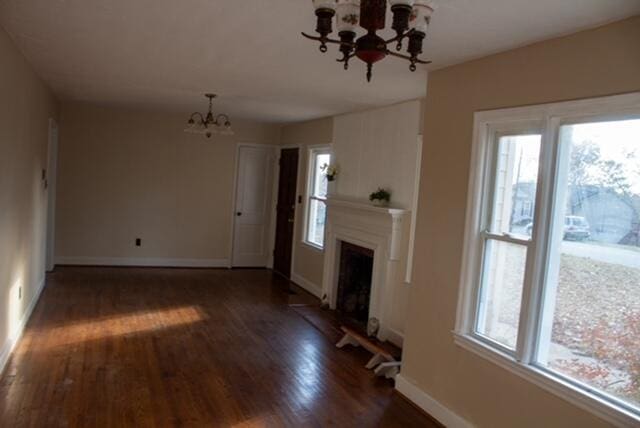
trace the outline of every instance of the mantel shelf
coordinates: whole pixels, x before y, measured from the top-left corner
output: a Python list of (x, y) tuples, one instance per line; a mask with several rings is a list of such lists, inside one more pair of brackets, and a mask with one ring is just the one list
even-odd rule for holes
[(372, 205), (362, 200), (335, 196), (329, 196), (326, 202), (329, 207), (339, 207), (375, 213), (392, 216), (394, 218), (401, 218), (409, 214), (411, 212), (405, 209), (390, 207), (380, 207)]

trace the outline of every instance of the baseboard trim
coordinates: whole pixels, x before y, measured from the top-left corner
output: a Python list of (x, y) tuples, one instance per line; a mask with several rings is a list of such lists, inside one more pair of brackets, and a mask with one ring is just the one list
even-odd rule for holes
[(202, 268), (229, 268), (229, 259), (186, 259), (178, 258), (174, 259), (168, 258), (123, 258), (101, 257), (58, 257), (54, 260), (56, 265), (104, 266), (148, 267), (169, 267)]
[(403, 347), (404, 339), (404, 335), (400, 332), (392, 328), (385, 327), (381, 326), (382, 336), (383, 339), (388, 341), (402, 349)]
[(19, 341), (30, 318), (38, 302), (46, 282), (46, 278), (43, 278), (38, 285), (34, 296), (30, 302), (17, 327), (16, 331), (8, 337), (0, 350), (0, 376), (3, 372), (15, 347)]
[(291, 277), (291, 281), (315, 296), (322, 299), (322, 291), (321, 287), (308, 280), (296, 273), (292, 273)]
[(396, 377), (395, 384), (396, 390), (412, 402), (446, 427), (451, 428), (473, 428), (473, 425), (440, 403), (419, 388), (416, 384), (400, 374)]

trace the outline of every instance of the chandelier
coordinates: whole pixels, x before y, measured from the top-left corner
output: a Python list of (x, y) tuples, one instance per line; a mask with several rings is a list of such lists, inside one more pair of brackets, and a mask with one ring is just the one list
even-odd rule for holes
[[(349, 60), (355, 56), (367, 64), (367, 80), (371, 81), (373, 64), (389, 55), (410, 61), (409, 69), (414, 73), (417, 69), (416, 64), (429, 64), (431, 61), (423, 61), (417, 58), (422, 52), (422, 47), (433, 11), (432, 0), (389, 0), (393, 17), (392, 29), (396, 31), (396, 37), (384, 39), (375, 33), (384, 29), (387, 11), (387, 0), (313, 0), (317, 22), (316, 32), (321, 36), (317, 37), (302, 33), (303, 37), (320, 42), (320, 52), (327, 53), (327, 43), (337, 44), (343, 57), (336, 61), (344, 63), (345, 71), (349, 66)], [(339, 40), (327, 37), (333, 32), (332, 21), (335, 15)], [(356, 40), (358, 24), (368, 32)], [(408, 39), (407, 55), (400, 53), (405, 39)], [(395, 51), (389, 50), (388, 45), (395, 43)]]
[(209, 139), (213, 134), (230, 135), (235, 135), (231, 127), (231, 123), (228, 116), (224, 114), (220, 114), (215, 116), (212, 112), (212, 101), (218, 95), (209, 93), (204, 95), (209, 99), (209, 106), (208, 113), (204, 115), (198, 112), (192, 113), (188, 121), (188, 125), (184, 132), (206, 135)]

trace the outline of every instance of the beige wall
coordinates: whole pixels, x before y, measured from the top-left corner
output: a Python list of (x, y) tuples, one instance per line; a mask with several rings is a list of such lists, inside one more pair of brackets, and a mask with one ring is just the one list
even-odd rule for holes
[(589, 427), (606, 426), (605, 422), (530, 383), (455, 345), (452, 336), (455, 320), (462, 252), (473, 115), (474, 111), (608, 95), (640, 90), (640, 16), (600, 28), (545, 42), (430, 73), (425, 119), (425, 140), (417, 233), (414, 279), (405, 345), (403, 375), (432, 397), (477, 426), (494, 428), (505, 427)]
[[(333, 136), (333, 118), (327, 118), (284, 126), (281, 131), (281, 145), (286, 146), (300, 146), (297, 188), (297, 194), (302, 196), (303, 202), (307, 192), (306, 185), (308, 170), (309, 146), (326, 146), (331, 145)], [(323, 275), (323, 252), (302, 243), (304, 219), (304, 203), (297, 203), (296, 208), (296, 219), (294, 233), (294, 256), (292, 268), (292, 279), (306, 281), (317, 288), (321, 287)]]
[[(39, 286), (44, 280), (46, 217), (47, 193), (41, 179), (41, 170), (47, 168), (48, 123), (50, 117), (56, 118), (57, 112), (57, 102), (47, 87), (35, 74), (4, 31), (0, 28), (0, 269), (0, 369), (3, 364), (10, 346), (10, 335), (15, 332), (29, 305), (36, 295)], [(22, 290), (22, 298), (18, 298), (20, 286)]]
[[(200, 135), (187, 134), (183, 132), (187, 115), (106, 107), (66, 102), (61, 112), (58, 191), (56, 225), (56, 260), (65, 263), (93, 263), (102, 258), (115, 265), (122, 259), (197, 260), (214, 264), (225, 262), (229, 256), (236, 149), (238, 142), (278, 144), (279, 127), (234, 121), (235, 136), (206, 138)], [(134, 246), (135, 238), (142, 238), (142, 247)]]

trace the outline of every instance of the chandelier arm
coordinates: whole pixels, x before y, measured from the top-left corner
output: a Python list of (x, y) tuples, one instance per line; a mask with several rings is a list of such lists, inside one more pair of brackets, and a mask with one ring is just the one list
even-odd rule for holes
[(318, 41), (322, 43), (328, 43), (337, 44), (342, 46), (346, 46), (351, 48), (355, 48), (357, 44), (353, 43), (349, 43), (334, 39), (312, 36), (302, 32), (301, 34), (305, 37), (311, 40)]
[(390, 50), (387, 50), (387, 54), (410, 61), (415, 63), (424, 64), (430, 64), (433, 62), (431, 61), (424, 61), (416, 58), (412, 58), (409, 56), (397, 53)]
[(201, 122), (204, 123), (204, 116), (199, 112), (195, 112), (191, 114), (190, 119), (190, 120), (194, 118), (195, 117), (199, 116)]
[(351, 54), (342, 58), (339, 58), (335, 60), (338, 62), (346, 62), (350, 60), (352, 58), (356, 56), (355, 52), (354, 54)]
[(415, 32), (415, 28), (405, 32), (400, 35), (394, 37), (385, 41), (385, 44), (389, 44), (403, 40)]

